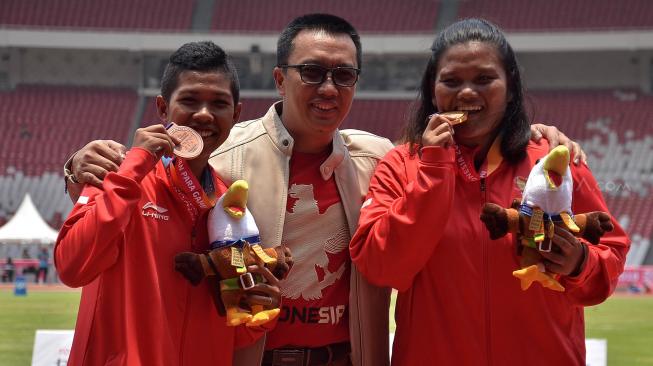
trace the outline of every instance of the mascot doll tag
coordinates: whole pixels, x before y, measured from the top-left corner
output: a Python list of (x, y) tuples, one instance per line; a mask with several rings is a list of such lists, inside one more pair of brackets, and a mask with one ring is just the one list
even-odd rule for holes
[(231, 185), (226, 193), (219, 199), (209, 215), (207, 224), (211, 250), (202, 254), (187, 252), (178, 254), (175, 258), (175, 267), (193, 284), (197, 286), (205, 276), (217, 280), (214, 297), (219, 313), (227, 318), (227, 325), (232, 326), (243, 324), (250, 326), (261, 325), (274, 319), (279, 314), (280, 308), (272, 306), (273, 301), (263, 293), (259, 294), (270, 299), (269, 305), (255, 305), (249, 306), (244, 302), (245, 290), (252, 288), (256, 282), (263, 281), (263, 277), (247, 272), (247, 266), (256, 264), (267, 267), (278, 279), (283, 279), (292, 266), (292, 259), (289, 250), (284, 247), (262, 249), (260, 242), (259, 231), (252, 215), (246, 206), (248, 195), (248, 183), (243, 180), (238, 180)]
[(597, 244), (604, 233), (614, 230), (610, 217), (606, 212), (592, 212), (573, 215), (571, 210), (573, 182), (569, 166), (570, 156), (568, 149), (564, 146), (557, 146), (538, 162), (532, 169), (525, 185), (521, 203), (515, 202), (511, 208), (505, 208), (492, 203), (486, 203), (482, 209), (481, 218), (489, 232), (492, 240), (502, 237), (509, 232), (516, 234), (521, 255), (520, 260), (521, 269), (513, 271), (513, 275), (520, 280), (522, 290), (528, 289), (533, 282), (538, 282), (546, 288), (556, 291), (565, 291), (564, 287), (558, 282), (559, 275), (546, 271), (540, 252), (547, 252), (558, 249), (553, 243), (554, 226), (559, 225), (575, 235), (584, 239), (591, 244)]

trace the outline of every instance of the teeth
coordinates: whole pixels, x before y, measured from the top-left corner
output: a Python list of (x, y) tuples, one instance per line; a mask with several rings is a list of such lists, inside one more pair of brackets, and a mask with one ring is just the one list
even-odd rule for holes
[(210, 131), (199, 130), (201, 131), (197, 131), (201, 137), (208, 137), (212, 135), (214, 133)]
[(331, 105), (325, 104), (315, 104), (313, 105), (319, 109), (324, 110), (326, 111), (335, 108)]
[(480, 106), (458, 106), (456, 109), (460, 111), (478, 111), (482, 109), (482, 107)]

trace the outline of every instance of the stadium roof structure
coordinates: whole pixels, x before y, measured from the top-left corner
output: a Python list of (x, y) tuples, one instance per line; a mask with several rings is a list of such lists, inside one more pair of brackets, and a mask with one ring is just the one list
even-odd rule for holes
[(0, 244), (32, 244), (36, 243), (47, 244), (54, 243), (59, 233), (50, 227), (43, 219), (34, 205), (29, 193), (27, 193), (15, 214), (5, 225), (0, 228)]
[[(181, 44), (192, 41), (212, 40), (232, 53), (249, 53), (254, 45), (263, 53), (275, 53), (278, 34), (274, 32), (237, 34), (216, 32), (199, 33), (168, 33), (162, 32), (150, 33), (122, 31), (35, 29), (15, 28), (0, 26), (0, 47), (68, 49), (124, 50), (135, 52), (143, 51), (150, 52), (172, 52)], [(516, 52), (593, 51), (620, 51), (649, 50), (653, 49), (653, 29), (641, 30), (604, 30), (589, 32), (507, 32), (508, 39)], [(401, 34), (361, 33), (361, 39), (365, 54), (383, 54), (388, 52), (412, 54), (422, 54), (430, 49), (434, 34), (430, 32)]]

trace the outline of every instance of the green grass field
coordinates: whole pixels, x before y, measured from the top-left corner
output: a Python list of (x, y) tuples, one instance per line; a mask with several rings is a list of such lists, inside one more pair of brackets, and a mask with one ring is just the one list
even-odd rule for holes
[(0, 366), (22, 366), (31, 364), (32, 351), (36, 329), (73, 329), (75, 322), (81, 292), (46, 292), (28, 291), (28, 297), (16, 297), (10, 290), (2, 289), (0, 295)]
[[(607, 338), (608, 354), (608, 366), (653, 365), (653, 296), (642, 296), (638, 297), (618, 295), (610, 298), (604, 303), (597, 306), (585, 308), (586, 320), (586, 338)], [(391, 331), (395, 331), (394, 314), (395, 293), (393, 293), (390, 315), (390, 325)]]
[[(27, 297), (15, 297), (9, 289), (1, 289), (0, 297), (0, 366), (17, 366), (30, 365), (34, 338), (36, 329), (73, 329), (80, 296), (80, 292), (43, 292), (31, 291)], [(628, 296), (614, 296), (603, 304), (586, 309), (587, 338), (605, 338), (608, 342), (608, 362), (609, 366), (624, 365), (653, 365), (653, 312), (653, 297), (649, 296), (636, 297)], [(391, 315), (391, 330), (394, 331), (395, 324)], [(394, 313), (394, 295), (391, 312)]]

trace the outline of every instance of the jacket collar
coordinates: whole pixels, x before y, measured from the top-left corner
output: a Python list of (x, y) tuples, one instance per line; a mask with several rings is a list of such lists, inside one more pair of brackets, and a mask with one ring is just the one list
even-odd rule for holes
[[(290, 158), (292, 151), (294, 144), (294, 140), (285, 127), (279, 113), (283, 106), (281, 101), (272, 105), (262, 119), (262, 123), (274, 145), (283, 153)], [(334, 171), (342, 162), (346, 152), (346, 148), (338, 130), (333, 133), (332, 144), (332, 151), (328, 158), (323, 163), (320, 167), (320, 172), (323, 179), (326, 180), (330, 179)]]

